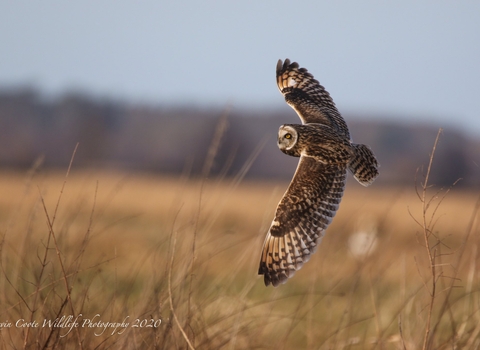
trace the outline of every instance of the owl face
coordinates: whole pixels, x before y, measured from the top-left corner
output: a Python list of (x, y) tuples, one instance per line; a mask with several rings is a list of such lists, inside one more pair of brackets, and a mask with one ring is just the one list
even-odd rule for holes
[(298, 139), (298, 133), (292, 126), (288, 125), (283, 125), (279, 128), (278, 137), (278, 145), (279, 149), (283, 151), (283, 152), (291, 150), (296, 144)]

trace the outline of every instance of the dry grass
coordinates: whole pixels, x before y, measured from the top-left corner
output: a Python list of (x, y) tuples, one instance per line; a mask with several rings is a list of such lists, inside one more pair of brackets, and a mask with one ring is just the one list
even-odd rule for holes
[[(189, 180), (137, 174), (73, 170), (66, 179), (65, 173), (43, 171), (32, 173), (4, 172), (0, 174), (0, 274), (0, 343), (3, 348), (34, 349), (98, 348), (225, 349), (275, 348), (356, 349), (428, 349), (476, 348), (480, 347), (480, 278), (478, 244), (477, 194), (453, 188), (444, 199), (445, 192), (425, 185), (426, 197), (433, 205), (425, 211), (412, 183), (412, 188), (364, 188), (354, 183), (349, 184), (339, 212), (314, 257), (286, 284), (276, 289), (264, 287), (262, 279), (256, 275), (260, 249), (276, 205), (286, 187), (287, 183)], [(64, 316), (78, 317), (78, 327), (48, 327), (43, 323)], [(107, 322), (129, 322), (128, 328), (87, 327), (86, 319)], [(434, 226), (423, 227), (421, 223), (433, 215)], [(427, 250), (434, 254), (435, 274)], [(31, 322), (30, 327), (17, 327), (17, 323)], [(437, 288), (432, 296), (432, 280)]]

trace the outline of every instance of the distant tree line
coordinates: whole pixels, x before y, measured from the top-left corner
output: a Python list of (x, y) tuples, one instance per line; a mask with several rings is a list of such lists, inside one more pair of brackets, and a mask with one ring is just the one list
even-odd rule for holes
[[(277, 129), (282, 123), (299, 123), (296, 113), (287, 107), (274, 111), (254, 111), (235, 108), (228, 110), (187, 106), (155, 106), (132, 104), (100, 99), (80, 94), (66, 94), (53, 100), (44, 100), (36, 90), (26, 89), (13, 91), (0, 91), (0, 168), (28, 168), (42, 156), (44, 160), (43, 167), (66, 167), (77, 142), (79, 146), (75, 159), (75, 167), (111, 168), (172, 174), (188, 173), (192, 176), (200, 176), (208, 170), (208, 176), (236, 176), (243, 173), (250, 178), (267, 178), (290, 179), (295, 169), (298, 160), (284, 155), (276, 146)], [(422, 165), (426, 166), (438, 128), (433, 126), (382, 121), (363, 120), (353, 115), (345, 115), (354, 140), (371, 146), (381, 163), (379, 185), (413, 185), (417, 171)], [(445, 129), (436, 152), (431, 183), (442, 186), (449, 186), (461, 177), (460, 186), (480, 186), (480, 141), (466, 138), (462, 131)], [(417, 178), (421, 181), (421, 168)]]

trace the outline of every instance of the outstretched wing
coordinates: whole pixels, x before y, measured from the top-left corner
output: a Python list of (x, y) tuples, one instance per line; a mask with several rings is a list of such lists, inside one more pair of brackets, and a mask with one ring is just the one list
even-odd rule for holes
[(278, 205), (275, 217), (267, 234), (262, 251), (258, 274), (264, 275), (265, 286), (271, 284), (276, 287), (294, 275), (295, 271), (299, 270), (315, 251), (338, 208), (344, 191), (346, 176), (346, 164), (323, 164), (308, 156), (302, 156), (300, 160), (295, 174), (286, 192)]
[(288, 58), (284, 61), (278, 60), (276, 71), (277, 84), (280, 91), (285, 97), (286, 102), (295, 110), (304, 124), (309, 123), (319, 123), (328, 125), (349, 139), (350, 137), (347, 125), (340, 113), (338, 111), (330, 95), (320, 83), (304, 68), (299, 68), (299, 64), (295, 62), (291, 63)]

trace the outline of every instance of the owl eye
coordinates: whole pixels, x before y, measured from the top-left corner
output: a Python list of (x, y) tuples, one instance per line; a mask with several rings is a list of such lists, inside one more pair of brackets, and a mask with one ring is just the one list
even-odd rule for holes
[(289, 133), (288, 133), (284, 135), (284, 138), (289, 139), (293, 138), (291, 137), (293, 136)]

